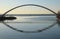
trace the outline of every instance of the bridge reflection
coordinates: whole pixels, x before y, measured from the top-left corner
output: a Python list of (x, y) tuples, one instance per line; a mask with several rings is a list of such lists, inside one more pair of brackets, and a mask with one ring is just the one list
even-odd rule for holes
[(58, 24), (59, 27), (60, 25), (58, 22), (55, 22), (47, 27), (44, 28), (39, 30), (39, 29), (35, 31), (28, 31), (20, 30), (11, 26), (4, 22), (2, 22), (2, 23), (13, 30), (17, 31), (18, 32), (29, 33), (35, 33), (42, 32), (46, 30), (51, 28), (57, 24)]

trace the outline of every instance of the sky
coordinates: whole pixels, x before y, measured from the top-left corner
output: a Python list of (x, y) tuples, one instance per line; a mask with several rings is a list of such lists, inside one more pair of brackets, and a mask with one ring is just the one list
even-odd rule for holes
[[(60, 0), (0, 0), (0, 14), (4, 14), (6, 11), (10, 10), (12, 8), (20, 5), (24, 5), (24, 4), (37, 4), (37, 5), (41, 5), (46, 7), (54, 11), (57, 13), (60, 10)], [(37, 13), (39, 14), (40, 12), (39, 9), (36, 8), (36, 9), (33, 8), (33, 10), (32, 11), (28, 11), (28, 8), (27, 11), (25, 9), (27, 8), (24, 8), (23, 11), (19, 11), (19, 8), (18, 11), (16, 10), (11, 12), (11, 13), (15, 13), (16, 15), (17, 13), (23, 13), (24, 14), (24, 13), (34, 13), (37, 14)], [(43, 13), (47, 11), (41, 11)], [(34, 10), (36, 10), (34, 11)], [(22, 9), (21, 10), (22, 10)], [(28, 12), (27, 11), (28, 11)]]

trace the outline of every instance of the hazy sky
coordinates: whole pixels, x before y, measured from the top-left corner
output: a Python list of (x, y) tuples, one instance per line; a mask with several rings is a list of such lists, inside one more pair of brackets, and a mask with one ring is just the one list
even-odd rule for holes
[(18, 6), (24, 4), (36, 4), (44, 6), (49, 8), (56, 12), (59, 10), (60, 10), (60, 0), (0, 0), (0, 13), (3, 13), (12, 8), (16, 6)]

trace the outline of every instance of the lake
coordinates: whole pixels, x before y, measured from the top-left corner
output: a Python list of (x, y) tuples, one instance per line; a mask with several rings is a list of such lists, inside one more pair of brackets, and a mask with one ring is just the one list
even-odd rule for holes
[[(58, 24), (55, 16), (14, 16), (18, 18), (16, 20), (6, 20), (5, 22), (6, 24), (3, 23), (0, 23), (0, 39), (60, 39), (60, 25)], [(13, 28), (16, 28), (16, 29), (12, 29), (6, 26), (7, 23), (9, 26), (12, 26)], [(22, 32), (20, 32), (19, 30), (22, 30)], [(17, 30), (16, 29), (17, 29)]]

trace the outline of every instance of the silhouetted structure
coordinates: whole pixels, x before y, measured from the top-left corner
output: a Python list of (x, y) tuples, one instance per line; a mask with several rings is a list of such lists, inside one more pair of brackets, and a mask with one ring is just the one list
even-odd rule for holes
[(60, 19), (60, 11), (58, 11), (57, 16), (58, 19)]
[(58, 11), (57, 17), (57, 21), (59, 25), (60, 23), (60, 11)]
[(15, 17), (4, 17), (0, 16), (0, 21), (11, 20), (13, 20), (17, 18)]

